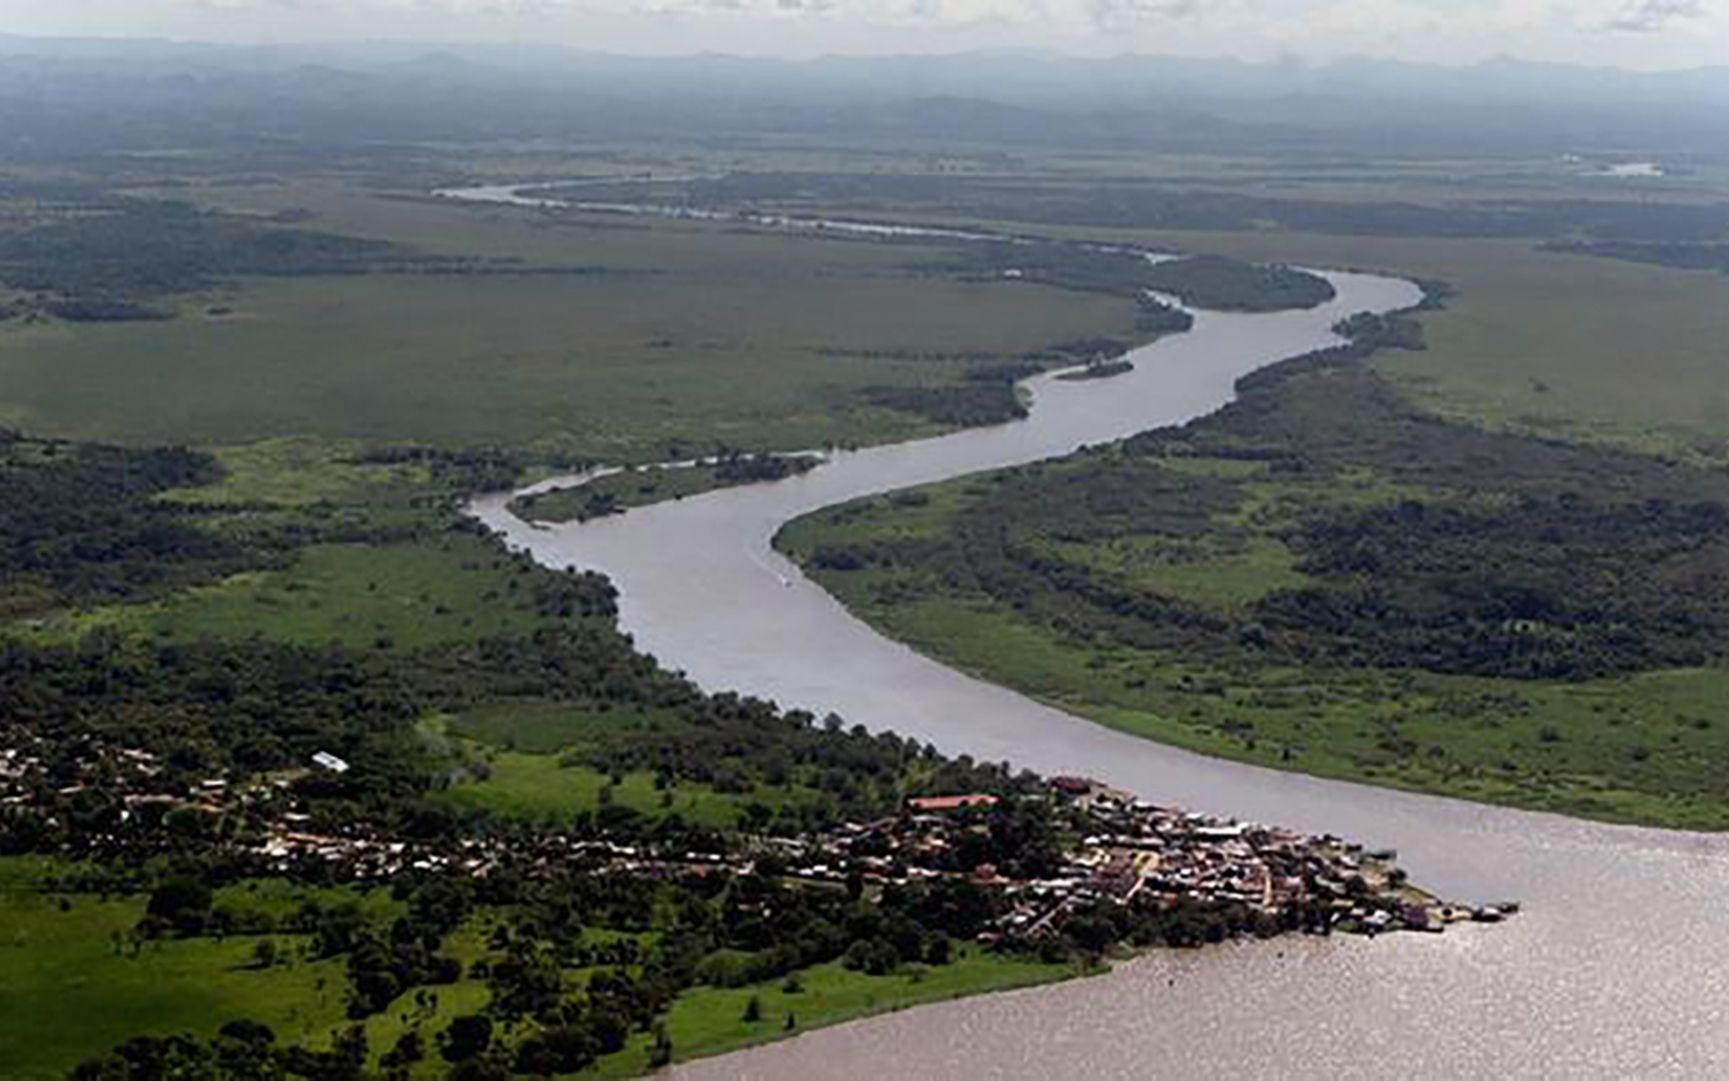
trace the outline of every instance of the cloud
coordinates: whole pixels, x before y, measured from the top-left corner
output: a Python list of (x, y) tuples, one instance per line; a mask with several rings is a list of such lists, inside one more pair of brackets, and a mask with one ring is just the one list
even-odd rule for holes
[(1666, 29), (1675, 22), (1700, 19), (1707, 14), (1705, 0), (1628, 0), (1621, 11), (1609, 21), (1608, 27), (1613, 30), (1637, 33), (1655, 33)]
[(1032, 25), (1053, 15), (1047, 0), (632, 0), (631, 9), (639, 13), (692, 15), (703, 14), (768, 17), (819, 16), (858, 23), (898, 27), (943, 24), (972, 24), (994, 22)]
[(1123, 27), (1150, 20), (1170, 20), (1191, 19), (1208, 13), (1211, 6), (1205, 0), (1090, 0), (1089, 7), (1093, 22), (1103, 28)]

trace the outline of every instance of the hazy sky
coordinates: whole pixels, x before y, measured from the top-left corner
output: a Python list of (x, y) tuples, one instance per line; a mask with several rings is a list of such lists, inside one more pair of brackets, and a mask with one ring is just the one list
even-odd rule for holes
[(705, 50), (802, 55), (824, 52), (929, 52), (972, 48), (1043, 47), (1083, 53), (1149, 52), (1265, 58), (1286, 55), (1321, 58), (1353, 53), (1456, 62), (1509, 54), (1530, 58), (1653, 67), (1729, 64), (1729, 0), (0, 0), (0, 30), (14, 33), (169, 37), (203, 40), (311, 41), (365, 38), (555, 42), (614, 51), (669, 53)]

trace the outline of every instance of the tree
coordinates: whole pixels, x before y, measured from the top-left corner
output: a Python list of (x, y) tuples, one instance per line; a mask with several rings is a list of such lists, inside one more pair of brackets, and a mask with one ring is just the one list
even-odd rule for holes
[(213, 901), (212, 892), (208, 884), (191, 876), (175, 876), (163, 881), (153, 891), (147, 904), (146, 913), (148, 922), (167, 926), (183, 935), (193, 935), (202, 930), (209, 918)]
[(741, 1020), (748, 1024), (753, 1024), (762, 1020), (762, 1005), (759, 997), (753, 993), (747, 1001)]
[(924, 952), (924, 959), (926, 963), (935, 966), (949, 965), (952, 955), (952, 941), (948, 935), (939, 932), (930, 938)]
[(648, 1065), (650, 1069), (659, 1069), (671, 1063), (673, 1056), (673, 1045), (663, 1022), (656, 1022), (652, 1029), (653, 1037), (648, 1052)]
[(487, 1049), (492, 1040), (492, 1021), (483, 1015), (472, 1014), (455, 1017), (441, 1036), (441, 1053), (446, 1062), (461, 1063), (477, 1057)]

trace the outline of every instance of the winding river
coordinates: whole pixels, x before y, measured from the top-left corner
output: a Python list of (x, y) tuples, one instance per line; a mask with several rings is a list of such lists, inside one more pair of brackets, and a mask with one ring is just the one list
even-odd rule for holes
[(1459, 900), (1521, 899), (1525, 912), (1503, 926), (1457, 928), (1442, 936), (1296, 939), (1147, 955), (1103, 977), (895, 1013), (680, 1067), (679, 1078), (908, 1078), (1377, 1077), (1729, 1077), (1729, 912), (1729, 837), (1611, 826), (1295, 775), (1201, 757), (1115, 732), (946, 668), (871, 631), (772, 549), (771, 536), (788, 519), (849, 499), (1040, 459), (1210, 413), (1230, 400), (1236, 378), (1259, 367), (1336, 341), (1329, 328), (1349, 313), (1399, 309), (1417, 301), (1415, 286), (1383, 277), (1330, 272), (1339, 297), (1316, 310), (1257, 315), (1198, 312), (1193, 330), (1134, 352), (1132, 373), (1101, 381), (1032, 380), (1033, 410), (1025, 422), (843, 454), (811, 472), (772, 484), (726, 489), (579, 525), (533, 526), (509, 514), (506, 493), (476, 499), (474, 514), (546, 565), (590, 567), (610, 575), (621, 590), (622, 623), (642, 648), (711, 689), (734, 689), (932, 741), (946, 751), (1104, 779), (1165, 804), (1338, 834), (1396, 849), (1416, 880)]

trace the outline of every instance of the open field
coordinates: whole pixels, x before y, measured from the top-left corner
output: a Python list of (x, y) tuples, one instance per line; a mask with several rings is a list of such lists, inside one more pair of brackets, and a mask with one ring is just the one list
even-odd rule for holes
[(1183, 234), (1170, 239), (1247, 258), (1301, 260), (1331, 265), (1380, 269), (1449, 281), (1460, 291), (1445, 310), (1425, 316), (1428, 350), (1384, 356), (1377, 365), (1415, 400), (1449, 417), (1496, 424), (1567, 438), (1607, 441), (1649, 450), (1696, 452), (1722, 461), (1729, 453), (1729, 277), (1536, 250), (1524, 242)]
[(638, 769), (609, 772), (586, 760), (583, 753), (629, 737), (633, 731), (648, 731), (679, 723), (670, 713), (636, 709), (602, 710), (549, 702), (509, 702), (434, 721), (433, 728), (466, 741), (471, 758), (482, 763), (440, 797), (454, 806), (522, 820), (561, 823), (611, 807), (628, 810), (651, 822), (674, 816), (694, 825), (719, 829), (738, 827), (749, 819), (748, 807), (757, 814), (783, 812), (800, 805), (814, 807), (822, 802), (822, 793), (800, 783), (752, 784), (744, 791), (719, 791), (714, 785)]
[(144, 897), (99, 898), (82, 894), (61, 899), (38, 892), (33, 882), (45, 865), (33, 860), (0, 859), (0, 1043), (6, 1077), (25, 1079), (60, 1078), (81, 1059), (135, 1035), (187, 1031), (211, 1036), (226, 1021), (245, 1016), (270, 1025), (283, 1039), (324, 1038), (343, 1022), (344, 978), (342, 960), (299, 961), (263, 971), (250, 963), (257, 936), (151, 941), (133, 956), (130, 945), (118, 944), (143, 915)]
[[(77, 1062), (133, 1036), (188, 1034), (210, 1037), (228, 1021), (243, 1018), (268, 1025), (280, 1041), (325, 1050), (353, 1023), (346, 1016), (347, 979), (343, 957), (316, 959), (306, 955), (311, 936), (292, 932), (146, 940), (137, 949), (129, 936), (145, 911), (141, 894), (108, 898), (41, 891), (40, 875), (59, 868), (41, 860), (0, 858), (0, 948), (7, 960), (0, 978), (0, 1038), (6, 1077), (32, 1081), (62, 1078)], [(428, 1040), (458, 1015), (482, 1010), (490, 994), (485, 979), (470, 977), (432, 989), (430, 1009), (411, 993), (363, 1022), (372, 1069), (404, 1033), (415, 1028)], [(243, 881), (217, 891), (217, 906), (252, 917), (286, 921), (303, 902), (357, 902), (370, 919), (390, 919), (402, 914), (386, 892), (302, 887), (271, 879)], [(493, 957), (478, 921), (448, 937), (446, 950), (466, 966)], [(276, 946), (278, 962), (265, 969), (256, 963), (253, 950), (264, 940)], [(444, 1065), (435, 1053), (412, 1072), (415, 1077), (442, 1077)], [(590, 931), (590, 937), (611, 938), (608, 932)]]
[(881, 273), (847, 280), (791, 260), (761, 277), (557, 277), (304, 279), (252, 283), (234, 303), (235, 314), (214, 321), (195, 314), (152, 326), (36, 327), (0, 332), (0, 366), (7, 386), (0, 420), (38, 433), (133, 442), (239, 443), (289, 436), (456, 445), (546, 442), (600, 458), (654, 457), (673, 440), (787, 449), (907, 437), (925, 429), (919, 420), (865, 404), (860, 395), (867, 386), (944, 384), (960, 376), (962, 363), (824, 356), (823, 351), (1021, 352), (1089, 333), (1131, 330), (1134, 308), (1127, 302), (1029, 286), (945, 282)]
[(140, 442), (244, 443), (293, 436), (456, 445), (546, 442), (602, 459), (656, 457), (671, 440), (785, 449), (901, 438), (930, 429), (926, 421), (866, 404), (866, 387), (949, 384), (966, 369), (962, 355), (1014, 355), (1084, 335), (1133, 332), (1135, 308), (1126, 300), (1011, 282), (960, 282), (916, 268), (946, 258), (933, 247), (782, 235), (705, 223), (575, 217), (549, 222), (529, 211), (395, 200), (313, 184), (289, 189), (239, 189), (231, 195), (278, 195), (285, 205), (315, 204), (314, 227), (402, 242), (439, 254), (521, 259), (528, 268), (581, 267), (593, 272), (489, 275), (344, 275), (252, 280), (209, 297), (182, 299), (180, 319), (158, 323), (13, 326), (0, 331), (0, 422), (39, 433)]
[(681, 782), (662, 789), (656, 787), (654, 775), (647, 772), (625, 773), (614, 785), (606, 774), (590, 767), (562, 765), (556, 756), (503, 751), (486, 755), (487, 777), (462, 783), (448, 790), (445, 797), (455, 806), (489, 811), (506, 817), (541, 821), (566, 822), (580, 812), (592, 813), (605, 806), (627, 808), (650, 820), (675, 815), (694, 825), (726, 829), (740, 825), (744, 805), (754, 801), (772, 809), (783, 801), (779, 792), (763, 791), (747, 796), (726, 795), (699, 783)]
[(439, 539), (390, 544), (333, 544), (303, 548), (286, 569), (247, 572), (152, 603), (116, 605), (60, 614), (34, 623), (30, 631), (36, 638), (69, 640), (96, 627), (122, 628), (155, 638), (188, 641), (210, 638), (233, 640), (253, 639), (307, 645), (339, 644), (350, 648), (407, 651), (495, 636), (528, 633), (545, 622), (533, 612), (526, 592), (518, 593), (520, 573), (478, 538), (459, 534)]

